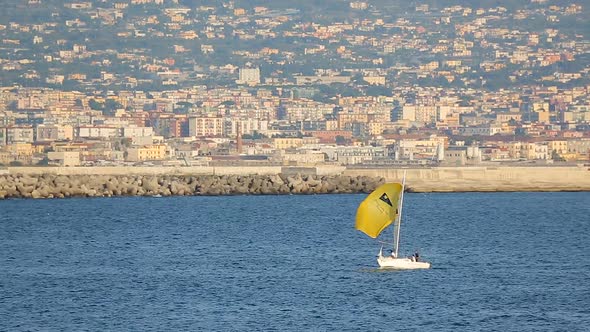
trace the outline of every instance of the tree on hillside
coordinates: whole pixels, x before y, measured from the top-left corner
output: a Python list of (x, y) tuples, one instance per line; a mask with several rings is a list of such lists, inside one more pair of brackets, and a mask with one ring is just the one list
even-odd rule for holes
[(91, 99), (90, 99), (88, 103), (90, 108), (93, 110), (103, 110), (104, 108), (104, 104), (96, 101), (97, 100)]

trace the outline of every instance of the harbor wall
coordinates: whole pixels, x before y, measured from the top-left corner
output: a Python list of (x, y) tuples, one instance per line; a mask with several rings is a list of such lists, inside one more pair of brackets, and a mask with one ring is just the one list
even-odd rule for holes
[(0, 199), (13, 198), (54, 198), (77, 197), (147, 196), (154, 196), (235, 195), (323, 194), (329, 194), (370, 192), (385, 182), (383, 178), (359, 176), (353, 177), (342, 175), (330, 176), (308, 175), (298, 174), (291, 175), (279, 174), (255, 175), (111, 175), (86, 175), (82, 174), (68, 175), (45, 174), (41, 175), (5, 174), (0, 176)]
[(77, 176), (83, 175), (120, 176), (197, 176), (212, 175), (220, 177), (225, 176), (241, 176), (250, 175), (269, 176), (274, 175), (293, 176), (297, 174), (308, 176), (324, 176), (333, 177), (344, 176), (355, 177), (382, 178), (385, 182), (401, 181), (404, 171), (407, 172), (406, 178), (408, 187), (413, 191), (420, 192), (452, 192), (475, 191), (590, 191), (590, 166), (574, 166), (498, 167), (447, 167), (425, 168), (347, 168), (343, 166), (327, 166), (312, 167), (283, 167), (279, 166), (241, 167), (9, 167), (3, 170), (5, 174), (26, 176), (31, 177), (49, 175)]
[[(590, 167), (578, 166), (571, 167), (443, 167), (424, 169), (407, 169), (407, 183), (410, 189), (417, 192), (454, 192), (477, 191), (590, 191)], [(372, 176), (383, 177), (387, 182), (402, 180), (404, 169), (348, 169), (342, 173), (351, 176)]]

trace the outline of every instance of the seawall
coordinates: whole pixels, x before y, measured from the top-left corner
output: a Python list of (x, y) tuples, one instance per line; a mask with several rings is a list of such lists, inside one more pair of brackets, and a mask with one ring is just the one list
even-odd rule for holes
[[(418, 192), (458, 192), (481, 191), (590, 191), (590, 166), (569, 166), (567, 167), (442, 167), (426, 169), (407, 169), (407, 183), (411, 190)], [(341, 174), (353, 176), (383, 177), (387, 182), (401, 179), (403, 175), (403, 169), (348, 169)]]
[(408, 189), (417, 192), (515, 191), (590, 191), (590, 166), (544, 167), (448, 167), (426, 168), (348, 168), (340, 166), (300, 167), (83, 167), (11, 167), (0, 170), (0, 198), (21, 197), (50, 197), (142, 195), (220, 195), (245, 194), (309, 194), (369, 192), (381, 183), (401, 180), (405, 170)]
[(360, 176), (352, 177), (343, 175), (333, 176), (303, 175), (298, 174), (289, 176), (284, 174), (276, 175), (190, 175), (60, 175), (52, 174), (36, 175), (9, 174), (0, 176), (0, 199), (13, 198), (50, 198), (83, 197), (140, 196), (227, 195), (293, 194), (326, 194), (370, 192), (384, 182), (384, 178), (379, 178)]

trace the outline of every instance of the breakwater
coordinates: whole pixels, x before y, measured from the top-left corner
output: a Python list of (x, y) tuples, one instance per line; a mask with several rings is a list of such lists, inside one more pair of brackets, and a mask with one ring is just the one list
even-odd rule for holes
[(113, 196), (124, 195), (220, 195), (243, 194), (312, 194), (369, 192), (379, 183), (401, 181), (405, 171), (409, 190), (416, 192), (518, 191), (590, 191), (590, 167), (586, 165), (517, 167), (493, 166), (467, 167), (399, 168), (351, 168), (326, 165), (322, 166), (302, 167), (261, 166), (257, 167), (16, 167), (0, 168), (0, 198), (27, 197)]
[[(518, 167), (495, 166), (475, 167), (442, 167), (407, 170), (407, 184), (413, 192), (512, 192), (533, 191), (537, 192), (568, 191), (590, 191), (590, 166), (578, 165), (580, 166), (540, 166)], [(385, 178), (387, 182), (398, 181), (402, 178), (404, 169), (348, 169), (342, 173), (351, 176), (377, 176)]]
[(277, 174), (273, 175), (197, 175), (193, 176), (163, 175), (67, 175), (44, 174), (37, 176), (4, 174), (0, 176), (0, 199), (13, 198), (54, 198), (79, 197), (143, 196), (216, 195), (300, 194), (323, 194), (371, 192), (379, 185), (385, 182), (383, 178), (363, 176), (349, 176), (339, 175), (335, 176), (305, 175), (298, 174), (292, 175)]

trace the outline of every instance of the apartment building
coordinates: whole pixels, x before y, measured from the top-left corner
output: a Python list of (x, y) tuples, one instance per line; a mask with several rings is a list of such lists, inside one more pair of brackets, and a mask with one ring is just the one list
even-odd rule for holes
[(190, 117), (188, 121), (189, 123), (189, 136), (194, 137), (217, 137), (225, 135), (225, 121), (223, 117), (219, 116), (215, 117)]

